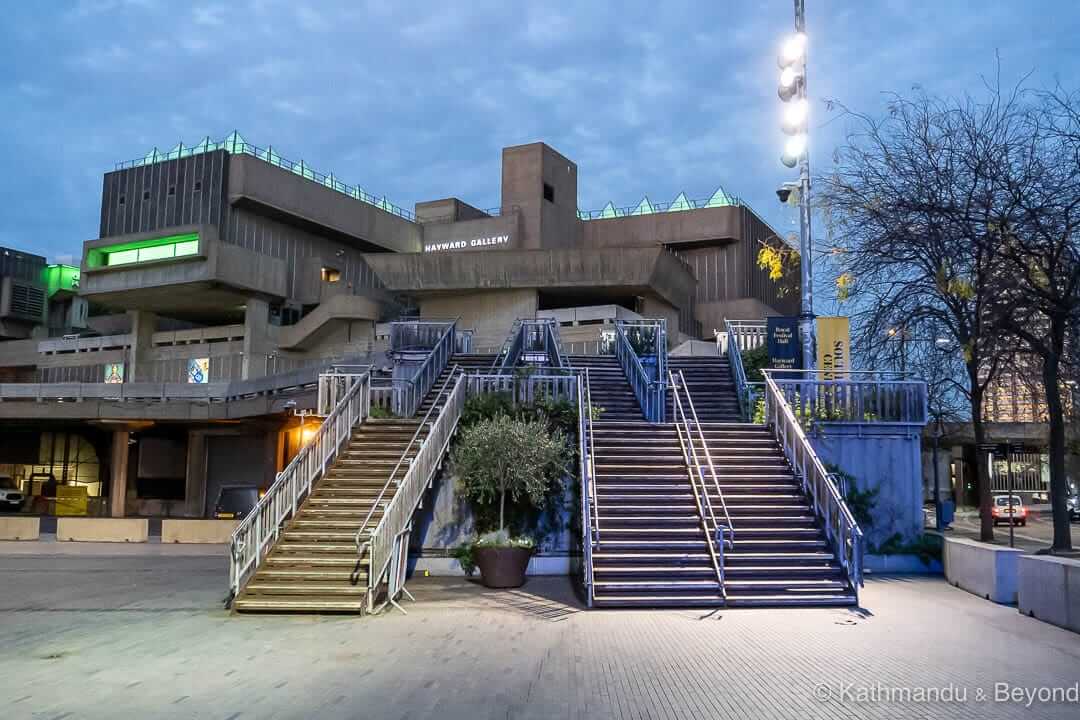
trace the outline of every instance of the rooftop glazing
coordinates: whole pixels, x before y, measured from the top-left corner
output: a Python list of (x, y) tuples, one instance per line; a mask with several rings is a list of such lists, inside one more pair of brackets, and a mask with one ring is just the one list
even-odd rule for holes
[[(155, 147), (142, 158), (117, 163), (116, 170), (152, 164), (219, 150), (235, 154), (247, 154), (390, 213), (414, 222), (416, 217), (413, 212), (389, 202), (384, 195), (381, 199), (357, 186), (351, 186), (339, 180), (333, 173), (325, 174), (315, 171), (303, 161), (296, 162), (283, 158), (271, 147), (261, 148), (247, 142), (235, 131), (222, 141), (216, 142), (207, 137), (195, 145), (178, 144), (170, 150), (164, 151)], [(635, 206), (617, 207), (610, 201), (600, 210), (577, 210), (578, 218), (583, 221), (682, 211), (697, 209), (745, 205), (738, 197), (727, 194), (721, 186), (708, 199), (690, 200), (683, 191), (670, 203), (652, 203), (647, 195)], [(499, 209), (484, 211), (492, 215), (499, 215)]]
[(683, 191), (671, 203), (652, 203), (646, 195), (636, 206), (622, 207), (616, 207), (611, 201), (600, 210), (594, 211), (586, 211), (578, 210), (579, 219), (584, 220), (605, 219), (659, 213), (676, 212), (697, 209), (743, 205), (739, 198), (727, 194), (721, 186), (708, 199), (690, 200)]
[(170, 150), (163, 151), (155, 147), (143, 157), (138, 159), (117, 163), (116, 170), (147, 165), (219, 150), (224, 150), (232, 154), (246, 154), (325, 186), (350, 197), (411, 221), (415, 221), (414, 213), (389, 202), (384, 195), (381, 199), (357, 186), (351, 186), (341, 181), (332, 173), (327, 175), (314, 170), (303, 161), (295, 162), (281, 157), (272, 147), (260, 148), (245, 141), (235, 130), (221, 142), (212, 141), (208, 136), (198, 143), (193, 145), (178, 144)]

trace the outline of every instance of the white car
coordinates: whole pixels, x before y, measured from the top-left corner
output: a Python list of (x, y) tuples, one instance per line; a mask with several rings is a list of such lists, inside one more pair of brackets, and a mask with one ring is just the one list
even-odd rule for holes
[(10, 476), (0, 474), (0, 510), (13, 511), (18, 512), (22, 507), (25, 497), (21, 489)]

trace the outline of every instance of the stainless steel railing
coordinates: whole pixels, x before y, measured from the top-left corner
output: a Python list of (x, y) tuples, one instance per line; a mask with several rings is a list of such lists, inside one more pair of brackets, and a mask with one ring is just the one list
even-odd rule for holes
[(592, 607), (594, 599), (593, 549), (599, 542), (600, 533), (599, 512), (596, 494), (591, 395), (588, 370), (586, 367), (576, 378), (576, 387), (579, 427), (579, 473), (581, 481), (581, 521), (582, 525), (583, 573), (588, 607)]
[(732, 372), (741, 414), (744, 420), (749, 421), (753, 418), (756, 402), (756, 389), (761, 387), (760, 383), (750, 382), (747, 377), (741, 355), (742, 351), (754, 349), (766, 343), (766, 323), (759, 321), (725, 320), (725, 335), (716, 334), (718, 349), (722, 349), (728, 358)]
[[(615, 355), (637, 398), (646, 419), (653, 423), (664, 423), (666, 405), (667, 357), (665, 320), (660, 320), (626, 321), (617, 321), (615, 327)], [(655, 377), (648, 372), (628, 336), (626, 327), (634, 327), (637, 331), (651, 332), (654, 345), (650, 358), (655, 366)]]
[[(369, 611), (374, 611), (377, 592), (383, 581), (387, 583), (386, 599), (381, 607), (387, 604), (397, 605), (397, 599), (404, 591), (404, 563), (407, 556), (408, 537), (413, 516), (442, 461), (461, 416), (465, 399), (465, 380), (456, 366), (444, 383), (401, 458), (395, 467), (356, 535), (359, 557), (368, 557), (368, 582), (367, 605)], [(410, 461), (406, 456), (424, 426), (429, 426), (429, 430)], [(373, 529), (368, 530), (375, 511), (386, 501), (383, 515)], [(403, 478), (395, 483), (395, 474), (407, 462), (407, 469)], [(438, 412), (433, 422), (430, 417), (437, 408)]]
[[(421, 327), (419, 338), (427, 343), (433, 335), (435, 339), (430, 351), (410, 379), (394, 379), (393, 412), (400, 417), (411, 417), (415, 415), (419, 406), (447, 365), (455, 349), (455, 332), (457, 320), (447, 321), (415, 323)], [(400, 330), (403, 335), (417, 331), (413, 327), (410, 331)], [(393, 325), (411, 325), (414, 323), (396, 323)], [(434, 336), (435, 329), (440, 329), (439, 334)]]
[(805, 432), (770, 372), (765, 371), (765, 408), (766, 422), (772, 429), (795, 473), (799, 476), (804, 490), (812, 500), (815, 513), (822, 519), (826, 534), (838, 561), (845, 571), (855, 593), (863, 583), (864, 537), (833, 477), (826, 469), (808, 439)]
[(353, 428), (367, 417), (370, 407), (370, 374), (364, 373), (352, 377), (347, 390), (310, 440), (282, 472), (249, 514), (240, 522), (230, 538), (230, 600), (237, 596), (278, 538), (287, 520), (293, 517), (317, 480), (322, 477), (342, 446), (349, 442)]
[[(726, 600), (724, 557), (725, 546), (734, 547), (734, 527), (726, 504), (709, 448), (692, 402), (682, 371), (669, 374), (669, 382), (672, 392), (673, 420), (684, 456), (690, 482), (695, 498), (721, 595)], [(710, 480), (718, 502), (714, 502), (709, 492)], [(720, 508), (719, 517), (716, 507), (718, 503)]]

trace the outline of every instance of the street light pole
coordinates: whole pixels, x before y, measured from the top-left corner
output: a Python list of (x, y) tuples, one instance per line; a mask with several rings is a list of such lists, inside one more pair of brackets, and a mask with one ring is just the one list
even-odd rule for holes
[[(816, 345), (813, 304), (812, 239), (811, 231), (809, 151), (807, 147), (800, 160), (800, 233), (801, 291), (800, 333), (802, 342), (804, 369), (814, 369), (816, 362)], [(794, 0), (795, 20), (795, 31), (805, 35), (805, 0)], [(806, 57), (804, 49), (804, 69), (799, 98), (808, 103), (806, 76)]]
[[(791, 136), (780, 159), (786, 167), (799, 169), (800, 265), (801, 304), (799, 319), (799, 329), (804, 369), (813, 370), (816, 363), (815, 317), (813, 309), (813, 292), (811, 207), (810, 202), (811, 185), (808, 150), (808, 125), (809, 105), (806, 80), (807, 68), (806, 56), (807, 46), (805, 11), (805, 0), (794, 0), (795, 34), (784, 44), (778, 61), (781, 69), (779, 95), (782, 101), (791, 104), (786, 110), (783, 125), (784, 132)], [(777, 192), (782, 202), (787, 202), (786, 186), (795, 184), (785, 183), (785, 188)]]

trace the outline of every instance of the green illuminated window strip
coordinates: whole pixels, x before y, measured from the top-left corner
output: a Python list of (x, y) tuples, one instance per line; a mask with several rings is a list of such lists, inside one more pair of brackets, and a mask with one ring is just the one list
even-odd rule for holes
[(197, 233), (191, 233), (120, 244), (91, 250), (88, 261), (91, 266), (115, 266), (167, 260), (197, 255), (199, 251), (199, 237)]

